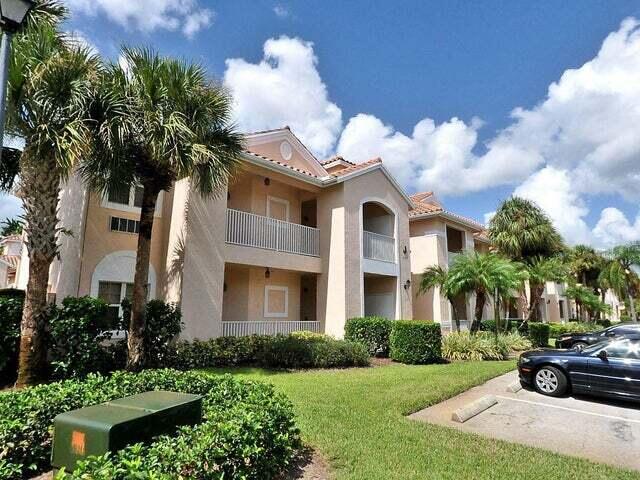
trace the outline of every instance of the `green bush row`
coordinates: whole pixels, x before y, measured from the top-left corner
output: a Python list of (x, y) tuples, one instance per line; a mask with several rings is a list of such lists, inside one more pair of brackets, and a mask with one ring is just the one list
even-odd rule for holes
[(502, 360), (507, 359), (510, 353), (516, 351), (523, 351), (531, 348), (531, 342), (526, 338), (516, 333), (503, 334), (495, 335), (495, 333), (485, 332), (479, 332), (473, 335), (468, 332), (461, 332), (459, 333), (451, 333), (443, 337), (442, 346), (442, 354), (444, 358), (450, 361), (469, 361), (492, 360)]
[(52, 423), (55, 416), (63, 412), (151, 390), (163, 390), (204, 395), (204, 422), (197, 426), (182, 428), (176, 437), (161, 437), (149, 445), (130, 446), (116, 454), (87, 460), (76, 472), (61, 477), (99, 479), (162, 478), (197, 478), (206, 479), (239, 478), (272, 478), (288, 465), (300, 444), (299, 432), (295, 426), (292, 406), (284, 396), (275, 392), (271, 385), (234, 379), (230, 376), (218, 376), (171, 370), (147, 370), (138, 374), (117, 372), (108, 377), (93, 373), (83, 380), (68, 380), (0, 394), (0, 479), (29, 478), (49, 469), (49, 461), (52, 439)]
[(528, 336), (534, 347), (547, 347), (549, 343), (550, 333), (550, 327), (548, 323), (534, 322), (528, 322)]
[(346, 340), (362, 344), (371, 356), (389, 357), (389, 341), (393, 322), (391, 320), (377, 316), (371, 316), (369, 317), (361, 317), (348, 319), (345, 326), (345, 338)]
[(549, 323), (550, 333), (550, 337), (554, 338), (561, 335), (569, 333), (578, 333), (591, 332), (601, 330), (603, 326), (591, 323), (586, 323), (570, 322), (565, 324), (559, 323)]
[(232, 337), (220, 337), (205, 341), (178, 341), (167, 363), (174, 368), (185, 369), (243, 365), (252, 364), (272, 368), (337, 368), (369, 365), (367, 349), (358, 344), (343, 340), (337, 340), (329, 336), (307, 332), (295, 332), (288, 335)]
[(441, 345), (442, 341), (441, 328), (439, 324), (431, 322), (417, 321), (408, 321), (398, 320), (393, 322), (392, 330), (390, 336), (390, 357), (396, 361), (409, 364), (426, 364), (440, 361), (441, 357)]
[(12, 383), (15, 379), (20, 338), (20, 327), (23, 305), (23, 299), (18, 297), (8, 297), (0, 296), (0, 380), (0, 385)]

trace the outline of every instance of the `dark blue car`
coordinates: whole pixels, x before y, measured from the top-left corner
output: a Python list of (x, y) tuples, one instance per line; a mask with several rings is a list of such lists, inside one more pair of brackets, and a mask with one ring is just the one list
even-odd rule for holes
[(521, 381), (532, 386), (541, 394), (551, 396), (560, 396), (570, 391), (574, 393), (606, 396), (620, 399), (640, 401), (640, 338), (635, 338), (625, 338), (589, 346), (580, 351), (544, 349), (534, 350), (522, 354), (519, 360), (518, 367)]

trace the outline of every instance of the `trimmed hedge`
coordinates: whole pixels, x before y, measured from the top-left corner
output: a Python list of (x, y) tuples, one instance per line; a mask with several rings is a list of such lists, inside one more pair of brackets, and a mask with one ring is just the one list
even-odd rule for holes
[(529, 338), (534, 346), (539, 347), (547, 347), (549, 342), (550, 334), (550, 328), (549, 324), (537, 322), (529, 322), (528, 327), (528, 334)]
[(337, 340), (329, 336), (307, 332), (295, 332), (288, 335), (232, 337), (220, 337), (206, 341), (178, 342), (168, 361), (173, 368), (186, 369), (244, 365), (250, 364), (273, 368), (336, 368), (368, 365), (368, 354), (363, 346), (343, 340)]
[(389, 340), (392, 327), (392, 321), (383, 317), (373, 316), (368, 317), (361, 317), (348, 319), (345, 326), (345, 340), (355, 342), (364, 345), (370, 355), (373, 356), (388, 357), (389, 353)]
[(550, 333), (550, 337), (555, 338), (555, 337), (569, 333), (580, 333), (596, 331), (605, 328), (600, 325), (584, 323), (570, 322), (565, 324), (559, 323), (549, 323)]
[(390, 355), (393, 360), (404, 363), (411, 364), (425, 364), (437, 362), (441, 359), (441, 346), (442, 338), (440, 325), (432, 322), (414, 321), (399, 321), (394, 321), (390, 337)]
[(18, 357), (20, 337), (20, 327), (23, 305), (23, 299), (15, 296), (0, 297), (0, 380), (0, 386), (11, 384), (15, 381), (18, 362)]
[(204, 395), (204, 422), (194, 427), (183, 427), (176, 437), (161, 436), (151, 444), (130, 446), (116, 454), (90, 459), (65, 478), (115, 479), (136, 478), (271, 478), (287, 467), (300, 444), (299, 431), (294, 425), (292, 405), (283, 395), (276, 393), (271, 385), (234, 379), (230, 376), (217, 376), (171, 370), (148, 370), (140, 373), (117, 372), (108, 377), (92, 374), (82, 381), (70, 380), (25, 389), (0, 395), (0, 479), (28, 478), (49, 469), (53, 418), (59, 413), (151, 390), (165, 390)]

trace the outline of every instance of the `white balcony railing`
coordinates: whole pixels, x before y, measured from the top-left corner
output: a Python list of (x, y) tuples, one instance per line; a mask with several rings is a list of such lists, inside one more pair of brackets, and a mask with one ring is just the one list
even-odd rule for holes
[(395, 263), (395, 238), (389, 236), (367, 231), (363, 231), (363, 254), (364, 258)]
[(226, 216), (226, 235), (225, 239), (227, 243), (310, 256), (319, 256), (319, 229), (305, 226), (233, 209), (227, 209)]
[(316, 321), (222, 321), (223, 328), (222, 335), (227, 336), (271, 335), (291, 333), (297, 331), (307, 331), (320, 333), (320, 322)]

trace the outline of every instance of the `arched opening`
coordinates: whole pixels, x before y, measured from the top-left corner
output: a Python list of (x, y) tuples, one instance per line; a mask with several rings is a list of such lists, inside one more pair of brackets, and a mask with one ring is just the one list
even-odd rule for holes
[[(114, 326), (122, 314), (121, 303), (125, 298), (131, 300), (133, 289), (133, 284), (135, 272), (136, 255), (135, 251), (119, 251), (106, 255), (95, 268), (91, 280), (91, 296), (103, 299), (109, 306), (109, 317)], [(149, 264), (149, 271), (147, 289), (147, 296), (149, 300), (155, 298), (156, 290), (156, 274), (153, 266)]]

